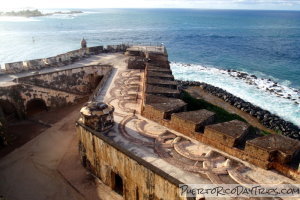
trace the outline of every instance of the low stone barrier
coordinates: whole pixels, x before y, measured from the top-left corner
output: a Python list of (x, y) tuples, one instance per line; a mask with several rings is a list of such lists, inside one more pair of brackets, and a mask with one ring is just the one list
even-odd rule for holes
[(183, 81), (179, 80), (178, 82), (182, 88), (190, 86), (198, 86), (207, 92), (213, 95), (222, 99), (226, 102), (239, 109), (250, 114), (252, 116), (256, 118), (266, 127), (276, 131), (282, 134), (291, 138), (300, 140), (300, 130), (297, 126), (292, 123), (285, 120), (274, 114), (270, 113), (270, 112), (252, 104), (222, 89), (205, 83), (194, 81)]
[(3, 74), (12, 74), (26, 71), (37, 70), (48, 67), (58, 67), (70, 64), (77, 61), (90, 56), (91, 55), (96, 55), (102, 53), (126, 52), (126, 49), (130, 46), (123, 44), (119, 45), (109, 45), (105, 48), (102, 46), (98, 46), (83, 48), (71, 51), (51, 57), (39, 59), (9, 63), (2, 64), (1, 69), (3, 70), (1, 70)]

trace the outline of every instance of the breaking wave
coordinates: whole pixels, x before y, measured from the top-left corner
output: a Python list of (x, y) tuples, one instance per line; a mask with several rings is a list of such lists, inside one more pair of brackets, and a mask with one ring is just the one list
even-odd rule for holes
[(295, 125), (300, 126), (300, 90), (288, 86), (290, 83), (286, 81), (279, 83), (267, 78), (263, 78), (258, 75), (249, 74), (245, 72), (234, 70), (226, 70), (213, 67), (208, 67), (200, 65), (179, 63), (173, 62), (171, 66), (175, 78), (180, 80), (197, 81), (204, 82), (223, 89), (251, 103), (269, 111), (281, 117), (286, 120), (294, 123)]

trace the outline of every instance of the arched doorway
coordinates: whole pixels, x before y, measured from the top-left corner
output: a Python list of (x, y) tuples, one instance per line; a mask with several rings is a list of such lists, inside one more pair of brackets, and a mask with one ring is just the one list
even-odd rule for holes
[(11, 122), (17, 119), (18, 119), (18, 115), (16, 107), (11, 103), (7, 100), (4, 100), (0, 99), (0, 117), (7, 122)]
[(44, 100), (40, 99), (33, 99), (29, 101), (26, 106), (26, 112), (28, 116), (31, 116), (48, 110), (46, 104)]

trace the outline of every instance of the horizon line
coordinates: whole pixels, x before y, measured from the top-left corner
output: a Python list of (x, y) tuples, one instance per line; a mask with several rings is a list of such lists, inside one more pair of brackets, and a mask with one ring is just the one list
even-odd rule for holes
[(171, 7), (167, 8), (167, 7), (128, 7), (110, 7), (100, 8), (102, 7), (97, 8), (93, 7), (89, 8), (71, 7), (64, 7), (60, 8), (56, 7), (50, 8), (45, 8), (39, 7), (41, 8), (31, 7), (25, 7), (21, 8), (0, 8), (0, 11), (9, 9), (12, 11), (17, 9), (22, 10), (45, 9), (79, 9), (77, 10), (84, 9), (126, 9), (166, 9), (173, 10), (171, 9), (184, 10), (232, 10), (251, 11), (300, 11), (300, 9), (296, 10), (297, 9), (262, 9), (256, 8), (258, 9), (248, 8), (201, 8), (183, 7), (184, 8)]

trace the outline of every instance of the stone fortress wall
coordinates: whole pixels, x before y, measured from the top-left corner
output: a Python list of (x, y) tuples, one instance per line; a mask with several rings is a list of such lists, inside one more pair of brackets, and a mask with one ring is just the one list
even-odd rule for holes
[[(235, 120), (227, 122), (219, 123), (214, 123), (215, 113), (205, 110), (199, 110), (187, 111), (187, 104), (180, 99), (180, 92), (177, 87), (177, 82), (175, 82), (168, 62), (167, 55), (159, 55), (149, 53), (145, 55), (145, 73), (143, 91), (143, 101), (141, 110), (141, 114), (145, 117), (199, 141), (208, 144), (221, 150), (233, 156), (241, 159), (263, 168), (268, 169), (273, 168), (286, 175), (300, 180), (300, 170), (295, 167), (291, 167), (290, 163), (295, 160), (299, 159), (300, 146), (300, 142), (285, 136), (279, 134), (263, 135), (258, 135), (253, 138), (250, 132), (250, 125), (244, 122)], [(139, 55), (136, 59), (141, 59)]]
[(63, 54), (59, 54), (59, 55), (47, 58), (37, 59), (32, 60), (15, 62), (11, 63), (6, 63), (1, 65), (1, 73), (4, 74), (11, 74), (23, 72), (27, 71), (38, 70), (45, 68), (52, 67), (59, 67), (67, 65), (77, 61), (88, 57), (91, 55), (96, 55), (100, 53), (106, 53), (123, 52), (127, 49), (128, 45), (122, 44), (118, 45), (107, 45), (107, 47), (99, 46), (89, 47), (71, 51)]
[[(180, 181), (132, 153), (121, 145), (115, 142), (104, 134), (97, 132), (82, 124), (77, 123), (77, 131), (79, 135), (80, 146), (85, 154), (85, 159), (89, 161), (89, 169), (105, 184), (117, 192), (127, 200), (149, 199), (158, 200), (166, 199), (179, 200), (190, 199), (180, 196), (178, 186), (183, 183)], [(116, 186), (121, 183), (116, 183), (116, 176), (121, 176), (122, 181), (122, 185), (119, 190)]]
[[(191, 181), (180, 177), (190, 176), (186, 174), (183, 175), (181, 170), (194, 174), (198, 177), (207, 176), (212, 183), (231, 183), (248, 184), (261, 183), (256, 178), (245, 176), (244, 172), (250, 172), (265, 171), (251, 165), (251, 170), (242, 160), (246, 161), (262, 168), (269, 169), (273, 168), (285, 175), (300, 181), (300, 174), (295, 167), (290, 166), (291, 162), (297, 158), (300, 148), (300, 143), (296, 140), (279, 135), (258, 136), (254, 138), (248, 138), (251, 131), (250, 125), (244, 122), (236, 120), (216, 123), (217, 114), (207, 110), (190, 110), (187, 103), (181, 99), (181, 93), (171, 71), (166, 50), (161, 53), (131, 48), (124, 53), (129, 56), (127, 69), (119, 71), (112, 80), (112, 85), (107, 91), (104, 100), (115, 107), (115, 119), (116, 125), (110, 132), (101, 132), (79, 120), (77, 124), (77, 130), (79, 137), (79, 146), (81, 158), (83, 162), (91, 172), (113, 191), (119, 193), (125, 199), (183, 199), (178, 194), (178, 185), (181, 181), (185, 183), (204, 183), (204, 180)], [(153, 129), (162, 129), (161, 125), (165, 126), (162, 132)], [(199, 150), (191, 143), (197, 143)], [(206, 152), (206, 148), (213, 149)], [(152, 123), (151, 120), (160, 124)]]
[(45, 108), (50, 109), (64, 106), (76, 103), (85, 98), (88, 98), (90, 94), (94, 91), (101, 82), (105, 82), (109, 76), (112, 70), (112, 66), (108, 65), (93, 65), (77, 67), (74, 67), (70, 69), (59, 69), (59, 68), (70, 64), (93, 55), (97, 55), (101, 53), (107, 53), (124, 52), (128, 46), (122, 44), (120, 45), (108, 45), (107, 47), (99, 46), (84, 48), (72, 51), (49, 58), (3, 64), (0, 76), (8, 76), (11, 74), (34, 71), (38, 71), (47, 68), (55, 67), (57, 69), (42, 73), (41, 72), (20, 75), (16, 78), (9, 82), (5, 83), (0, 86), (0, 117), (3, 123), (12, 119), (22, 119), (27, 116), (29, 104), (33, 103), (44, 104)]
[[(76, 103), (82, 99), (87, 97), (91, 94), (101, 81), (105, 81), (111, 72), (113, 66), (107, 65), (94, 65), (90, 66), (86, 66), (41, 74), (31, 75), (22, 77), (15, 79), (13, 83), (8, 86), (4, 86), (0, 87), (0, 100), (6, 102), (14, 107), (14, 112), (19, 113), (18, 118), (26, 116), (28, 109), (28, 104), (33, 101), (42, 101), (48, 109), (60, 107)], [(0, 104), (0, 105), (5, 111), (5, 105)]]
[(203, 90), (221, 99), (231, 105), (242, 111), (246, 112), (250, 115), (258, 119), (262, 125), (280, 134), (282, 134), (291, 138), (300, 140), (300, 127), (298, 127), (294, 124), (290, 122), (286, 121), (280, 117), (274, 114), (270, 113), (270, 112), (252, 104), (240, 98), (235, 96), (228, 92), (220, 88), (204, 83), (193, 81), (178, 81), (181, 88), (186, 88), (192, 86), (199, 86)]

